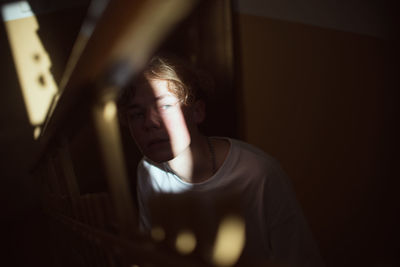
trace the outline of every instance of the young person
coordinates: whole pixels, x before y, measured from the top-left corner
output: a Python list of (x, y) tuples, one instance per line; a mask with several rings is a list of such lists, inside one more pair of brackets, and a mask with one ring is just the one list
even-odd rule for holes
[[(288, 179), (276, 161), (264, 152), (242, 141), (224, 137), (208, 137), (202, 134), (197, 126), (205, 120), (205, 89), (196, 71), (187, 63), (174, 57), (164, 57), (156, 56), (149, 63), (143, 72), (121, 98), (120, 109), (128, 125), (131, 134), (144, 157), (139, 163), (137, 171), (137, 189), (141, 228), (149, 232), (153, 225), (150, 204), (152, 198), (162, 194), (182, 194), (196, 196), (196, 201), (203, 202), (236, 195), (245, 223), (246, 243), (242, 254), (244, 258), (257, 262), (271, 260), (291, 266), (323, 266), (322, 261)], [(208, 205), (206, 210), (198, 210), (199, 213), (218, 216), (212, 205)]]

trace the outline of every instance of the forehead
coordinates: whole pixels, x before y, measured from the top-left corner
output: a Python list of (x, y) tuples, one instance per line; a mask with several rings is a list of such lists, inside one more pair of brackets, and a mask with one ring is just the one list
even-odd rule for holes
[(146, 102), (156, 100), (165, 97), (176, 97), (169, 89), (169, 84), (167, 80), (144, 80), (144, 81), (140, 83), (136, 86), (135, 91), (131, 99), (130, 98), (130, 102)]

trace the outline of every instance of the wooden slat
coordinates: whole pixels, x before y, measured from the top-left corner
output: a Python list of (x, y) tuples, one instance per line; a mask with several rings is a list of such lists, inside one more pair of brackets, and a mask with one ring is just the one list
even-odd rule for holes
[(88, 85), (97, 84), (102, 81), (108, 83), (119, 83), (124, 81), (139, 70), (171, 30), (175, 26), (195, 7), (196, 0), (119, 0), (112, 0), (108, 5), (102, 16), (99, 20), (93, 33), (84, 48), (76, 64), (63, 88), (60, 88), (61, 93), (55, 106), (46, 122), (40, 139), (44, 146), (48, 143), (61, 122), (66, 118), (75, 104), (87, 96), (83, 91), (87, 90)]

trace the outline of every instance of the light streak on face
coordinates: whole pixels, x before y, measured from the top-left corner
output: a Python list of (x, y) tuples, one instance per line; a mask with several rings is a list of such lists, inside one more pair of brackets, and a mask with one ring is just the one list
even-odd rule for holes
[(156, 162), (164, 162), (172, 159), (184, 152), (190, 150), (191, 138), (187, 121), (191, 122), (188, 120), (180, 101), (177, 96), (170, 92), (168, 80), (148, 80), (148, 82), (138, 86), (133, 97), (129, 103), (128, 114), (129, 127), (132, 135), (144, 155)]

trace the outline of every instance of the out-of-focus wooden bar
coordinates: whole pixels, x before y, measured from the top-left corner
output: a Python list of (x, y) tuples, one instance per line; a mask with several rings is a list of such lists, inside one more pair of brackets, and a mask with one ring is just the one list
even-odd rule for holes
[[(32, 172), (41, 186), (43, 208), (48, 216), (55, 266), (195, 266), (220, 266), (211, 261), (209, 253), (204, 257), (204, 251), (186, 254), (181, 252), (166, 237), (164, 242), (139, 232), (135, 193), (135, 183), (129, 170), (139, 159), (140, 155), (136, 155), (135, 161), (127, 158), (122, 129), (118, 121), (116, 100), (120, 91), (141, 69), (154, 52), (164, 48), (178, 51), (199, 66), (209, 66), (215, 77), (218, 90), (216, 97), (225, 102), (232, 101), (233, 89), (233, 58), (231, 16), (231, 4), (230, 0), (206, 1), (184, 0), (121, 0), (105, 1), (91, 1), (86, 19), (85, 19), (60, 82), (57, 94), (42, 129), (39, 141), (42, 148)], [(207, 210), (198, 210), (198, 217), (207, 218)], [(179, 216), (170, 222), (179, 229)], [(159, 205), (160, 213), (166, 213), (163, 205)], [(198, 241), (215, 239), (201, 237)], [(190, 203), (186, 203), (186, 208), (190, 210)], [(201, 224), (191, 229), (200, 229)], [(193, 234), (203, 234), (201, 230)]]
[[(73, 104), (81, 97), (85, 97), (88, 93), (83, 93), (82, 90), (102, 90), (106, 87), (121, 86), (115, 83), (128, 78), (138, 71), (171, 30), (182, 20), (187, 16), (196, 5), (197, 0), (138, 0), (132, 1), (124, 0), (108, 1), (107, 6), (95, 25), (90, 22), (84, 24), (69, 62), (59, 87), (59, 93), (45, 123), (46, 134), (42, 134), (42, 142), (47, 142), (59, 123), (66, 115)], [(94, 31), (88, 35), (87, 31)], [(91, 3), (96, 5), (96, 0)], [(104, 81), (103, 85), (97, 84)]]
[(95, 21), (87, 19), (83, 25), (61, 81), (58, 94), (47, 117), (40, 137), (41, 151), (33, 171), (41, 185), (43, 206), (49, 219), (56, 266), (202, 266), (202, 264), (174, 253), (159, 250), (152, 240), (139, 234), (137, 230), (137, 215), (128, 180), (122, 147), (115, 101), (120, 88), (138, 72), (171, 31), (196, 8), (196, 1), (188, 0), (157, 0), (135, 1), (117, 0), (119, 1), (93, 1), (91, 5), (101, 4), (106, 5), (101, 15)]

